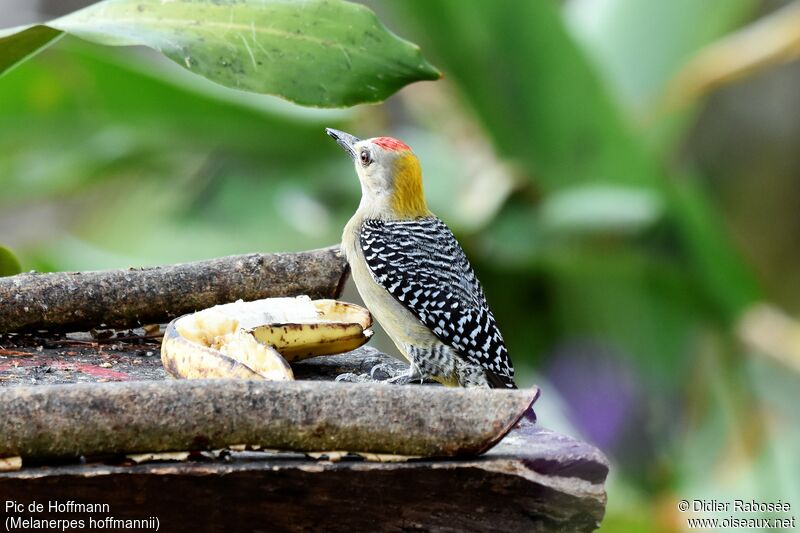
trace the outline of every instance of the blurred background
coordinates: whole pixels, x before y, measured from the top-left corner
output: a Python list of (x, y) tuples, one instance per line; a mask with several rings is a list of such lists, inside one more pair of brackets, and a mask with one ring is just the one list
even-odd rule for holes
[[(508, 344), (522, 385), (538, 384), (544, 389), (538, 413), (542, 424), (596, 443), (613, 462), (605, 531), (672, 531), (687, 527), (675, 504), (680, 498), (782, 500), (800, 507), (800, 176), (800, 5), (775, 0), (575, 0), (560, 2), (409, 0), (368, 2), (392, 31), (421, 45), (425, 55), (445, 73), (444, 81), (412, 84), (381, 104), (334, 111), (302, 108), (274, 98), (227, 90), (181, 69), (150, 50), (105, 48), (67, 37), (0, 79), (0, 244), (13, 250), (26, 270), (83, 270), (159, 264), (248, 252), (302, 250), (336, 243), (361, 194), (350, 162), (322, 130), (330, 125), (363, 137), (392, 134), (411, 145), (422, 161), (429, 206), (453, 228), (478, 272)], [(46, 20), (91, 2), (79, 0), (0, 0), (0, 28)]]

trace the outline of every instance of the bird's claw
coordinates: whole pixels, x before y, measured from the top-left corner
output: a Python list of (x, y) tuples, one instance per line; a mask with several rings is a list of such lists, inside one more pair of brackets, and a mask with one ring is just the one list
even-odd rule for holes
[(412, 364), (406, 371), (401, 374), (393, 376), (388, 379), (384, 380), (385, 383), (399, 385), (404, 385), (418, 381), (421, 385), (424, 381), (424, 377), (421, 375), (416, 366)]
[(372, 367), (368, 374), (364, 374), (346, 373), (338, 375), (335, 379), (336, 382), (344, 382), (355, 383), (370, 382), (383, 383), (397, 385), (405, 385), (415, 381), (423, 382), (423, 379), (415, 369), (411, 368), (399, 373), (395, 365), (381, 363)]
[(378, 381), (385, 381), (392, 378), (396, 377), (396, 372), (391, 365), (385, 363), (381, 363), (372, 367), (369, 373), (369, 377), (373, 380)]
[(410, 372), (409, 372), (387, 379), (383, 380), (384, 383), (398, 385), (404, 385), (408, 384), (416, 379)]
[(336, 375), (335, 382), (358, 383), (363, 382), (370, 381), (369, 377), (363, 374), (348, 373), (344, 373), (337, 376)]

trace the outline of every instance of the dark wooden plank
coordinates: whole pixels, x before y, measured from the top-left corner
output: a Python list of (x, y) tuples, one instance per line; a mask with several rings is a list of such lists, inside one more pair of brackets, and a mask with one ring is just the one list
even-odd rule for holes
[[(590, 531), (597, 528), (603, 516), (606, 498), (603, 486), (609, 463), (595, 448), (524, 421), (500, 444), (483, 457), (448, 461), (422, 460), (398, 463), (310, 461), (295, 454), (233, 452), (227, 461), (144, 464), (136, 466), (83, 465), (29, 467), (17, 472), (0, 474), (0, 498), (42, 502), (73, 500), (84, 503), (109, 503), (111, 515), (120, 518), (158, 517), (164, 531), (260, 530), (397, 531), (413, 529), (443, 531)], [(88, 519), (86, 514), (73, 517)]]

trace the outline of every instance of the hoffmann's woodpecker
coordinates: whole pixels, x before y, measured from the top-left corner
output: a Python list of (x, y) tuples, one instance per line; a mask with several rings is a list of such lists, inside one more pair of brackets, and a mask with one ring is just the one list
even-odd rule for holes
[(408, 146), (394, 138), (380, 137), (362, 140), (343, 132), (329, 128), (325, 131), (352, 157), (361, 184), (362, 196), (358, 209), (344, 229), (342, 245), (358, 290), (367, 306), (410, 364), (409, 372), (388, 381), (403, 383), (430, 378), (449, 386), (514, 388), (514, 371), (505, 345), (481, 286), (461, 247), (447, 226), (429, 210), (424, 197), (420, 164)]

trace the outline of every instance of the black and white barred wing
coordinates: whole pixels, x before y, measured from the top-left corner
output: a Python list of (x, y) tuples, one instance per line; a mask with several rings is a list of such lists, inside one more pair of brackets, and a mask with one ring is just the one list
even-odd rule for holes
[(385, 288), (445, 344), (451, 347), (463, 358), (488, 369), (487, 378), (496, 386), (513, 387), (513, 371), (504, 342), (486, 302), (484, 293), (463, 251), (448, 227), (436, 216), (408, 221), (366, 220), (362, 226), (360, 240), (366, 262), (375, 281)]

